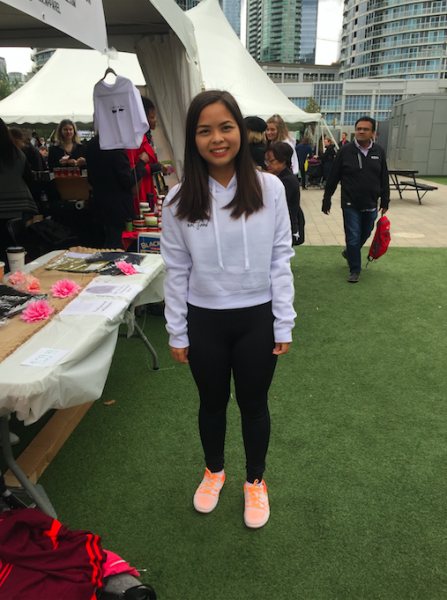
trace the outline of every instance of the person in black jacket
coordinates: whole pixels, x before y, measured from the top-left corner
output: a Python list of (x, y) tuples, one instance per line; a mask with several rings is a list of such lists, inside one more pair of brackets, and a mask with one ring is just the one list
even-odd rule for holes
[(30, 166), (33, 171), (43, 171), (48, 170), (42, 155), (36, 147), (26, 143), (23, 132), (17, 128), (10, 128), (9, 131), (14, 143), (25, 155), (28, 162)]
[(68, 166), (73, 166), (84, 167), (86, 163), (84, 155), (85, 153), (85, 148), (80, 142), (74, 122), (68, 119), (64, 119), (59, 124), (56, 131), (56, 136), (57, 142), (49, 147), (48, 160), (48, 165), (51, 172), (57, 167)]
[(123, 248), (121, 236), (125, 228), (125, 221), (129, 218), (135, 218), (132, 187), (146, 174), (145, 166), (149, 161), (149, 156), (146, 152), (142, 152), (134, 169), (132, 171), (126, 149), (101, 150), (99, 143), (99, 136), (95, 136), (86, 146), (86, 159), (88, 163), (88, 180), (93, 189), (94, 210), (99, 220), (104, 224), (106, 231), (105, 247), (109, 249)]
[(331, 198), (339, 182), (341, 182), (341, 203), (343, 214), (346, 243), (346, 248), (342, 253), (343, 257), (347, 260), (350, 268), (349, 282), (358, 282), (361, 270), (361, 249), (371, 234), (378, 214), (378, 202), (379, 198), (382, 215), (387, 212), (390, 199), (389, 179), (385, 151), (379, 146), (373, 143), (376, 122), (370, 117), (366, 116), (360, 118), (355, 125), (355, 139), (353, 143), (347, 144), (340, 149), (336, 157), (328, 180), (325, 189), (322, 206), (322, 211), (329, 216), (331, 205)]
[(285, 188), (292, 232), (292, 245), (298, 245), (304, 243), (304, 215), (300, 206), (300, 186), (297, 177), (293, 174), (291, 169), (292, 161), (292, 149), (289, 144), (282, 142), (272, 142), (268, 150), (265, 155), (265, 161), (268, 172), (278, 176)]
[(323, 167), (323, 175), (326, 182), (329, 178), (334, 160), (335, 160), (336, 152), (335, 145), (332, 139), (328, 138), (324, 138), (324, 145), (325, 149), (324, 153), (320, 157)]
[(259, 117), (251, 116), (244, 119), (247, 131), (250, 153), (255, 164), (260, 170), (267, 170), (265, 163), (266, 141), (265, 132), (267, 128), (267, 123)]

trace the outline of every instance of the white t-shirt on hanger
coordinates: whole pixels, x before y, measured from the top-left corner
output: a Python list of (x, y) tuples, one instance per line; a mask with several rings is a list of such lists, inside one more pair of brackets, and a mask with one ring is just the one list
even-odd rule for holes
[(114, 84), (109, 84), (102, 80), (95, 85), (93, 94), (95, 115), (95, 128), (99, 133), (100, 148), (104, 150), (119, 149), (117, 148), (135, 149), (140, 147), (144, 135), (149, 128), (142, 103), (140, 94), (132, 82), (126, 78), (118, 75)]

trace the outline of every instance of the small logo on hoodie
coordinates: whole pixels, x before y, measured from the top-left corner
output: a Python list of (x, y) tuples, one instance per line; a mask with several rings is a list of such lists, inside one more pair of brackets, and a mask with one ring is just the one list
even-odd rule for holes
[(189, 222), (187, 223), (187, 227), (191, 228), (192, 227), (198, 230), (203, 227), (208, 227), (208, 225), (209, 221), (197, 221), (195, 222)]

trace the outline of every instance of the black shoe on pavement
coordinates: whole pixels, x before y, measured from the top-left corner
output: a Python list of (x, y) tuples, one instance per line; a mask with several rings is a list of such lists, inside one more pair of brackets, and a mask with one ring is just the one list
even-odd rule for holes
[(355, 272), (351, 272), (350, 275), (347, 280), (348, 282), (355, 283), (359, 281), (359, 279), (360, 273)]

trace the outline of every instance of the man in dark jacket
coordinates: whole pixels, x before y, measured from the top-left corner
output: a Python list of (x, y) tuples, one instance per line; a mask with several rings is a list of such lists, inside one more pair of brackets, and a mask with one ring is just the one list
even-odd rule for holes
[(373, 138), (375, 131), (375, 120), (366, 116), (360, 118), (355, 125), (355, 142), (343, 146), (338, 152), (325, 188), (322, 206), (322, 211), (328, 215), (331, 207), (331, 198), (339, 182), (341, 183), (341, 205), (343, 212), (344, 225), (346, 240), (346, 248), (342, 253), (343, 257), (349, 262), (350, 274), (348, 281), (353, 283), (358, 282), (361, 269), (361, 249), (371, 234), (378, 214), (378, 202), (379, 198), (382, 215), (387, 212), (390, 199), (389, 179), (385, 152), (381, 147), (373, 143)]

